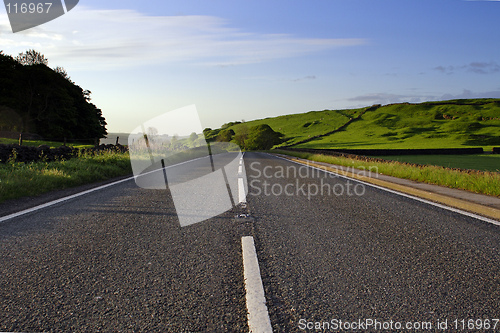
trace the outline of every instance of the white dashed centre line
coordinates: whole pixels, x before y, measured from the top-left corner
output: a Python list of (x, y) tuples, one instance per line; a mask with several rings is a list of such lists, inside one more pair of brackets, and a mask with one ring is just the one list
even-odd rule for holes
[(244, 182), (243, 178), (238, 178), (238, 195), (239, 203), (245, 203), (246, 201), (246, 196), (245, 191)]
[(240, 159), (239, 163), (238, 174), (238, 200), (240, 204), (242, 203), (246, 203), (246, 199), (245, 186), (244, 179), (245, 175), (243, 171), (243, 155)]
[(272, 332), (272, 328), (266, 304), (266, 302), (256, 251), (253, 237), (250, 236), (242, 237), (243, 265), (246, 294), (246, 301), (248, 313), (248, 323), (250, 332), (257, 333), (263, 333)]

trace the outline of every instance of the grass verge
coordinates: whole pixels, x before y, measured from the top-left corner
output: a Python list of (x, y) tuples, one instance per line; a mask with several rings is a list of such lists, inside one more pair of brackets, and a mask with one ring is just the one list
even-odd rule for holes
[(389, 156), (376, 156), (377, 158), (413, 164), (428, 165), (435, 165), (450, 168), (470, 169), (486, 171), (500, 172), (500, 154), (477, 154), (475, 155), (411, 155)]
[[(37, 147), (41, 145), (46, 145), (52, 148), (63, 146), (65, 144), (62, 142), (51, 141), (29, 140), (23, 140), (23, 146), (33, 146)], [(66, 145), (71, 147), (78, 148), (90, 148), (94, 146), (95, 145), (90, 144), (76, 143), (67, 143)], [(18, 144), (20, 140), (14, 139), (4, 138), (0, 138), (0, 144)]]
[(360, 158), (358, 159), (317, 154), (276, 150), (272, 151), (273, 152), (306, 159), (314, 161), (358, 168), (362, 168), (374, 170), (375, 167), (380, 174), (432, 184), (470, 191), (476, 193), (500, 197), (500, 172), (495, 172), (472, 170), (451, 169), (445, 167), (429, 165), (427, 166), (417, 165), (395, 161), (383, 161), (367, 158)]
[(24, 163), (12, 161), (5, 164), (0, 164), (0, 202), (11, 199), (15, 199), (28, 196), (33, 196), (55, 190), (63, 189), (126, 175), (132, 172), (128, 153), (121, 153), (108, 151), (81, 153), (79, 157), (68, 160), (64, 160), (51, 162), (40, 162)]

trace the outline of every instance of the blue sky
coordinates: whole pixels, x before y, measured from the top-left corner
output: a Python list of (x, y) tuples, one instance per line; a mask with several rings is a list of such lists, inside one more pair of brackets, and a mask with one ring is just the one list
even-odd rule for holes
[(102, 109), (110, 132), (128, 132), (146, 120), (175, 109), (195, 104), (200, 115), (202, 126), (215, 128), (228, 121), (245, 120), (316, 110), (360, 107), (378, 103), (411, 102), (457, 98), (500, 97), (500, 30), (497, 23), (500, 12), (500, 1), (429, 0), (318, 0), (270, 1), (210, 0), (194, 1), (80, 0), (78, 6), (60, 18), (32, 29), (12, 34), (4, 6), (0, 11), (0, 50), (13, 56), (32, 47), (46, 55), (50, 67), (63, 66), (77, 84), (92, 91), (93, 102)]

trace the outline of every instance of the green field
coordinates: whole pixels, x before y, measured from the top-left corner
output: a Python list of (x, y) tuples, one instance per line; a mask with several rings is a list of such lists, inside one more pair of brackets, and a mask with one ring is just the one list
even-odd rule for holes
[(483, 154), (479, 155), (413, 155), (391, 156), (376, 156), (376, 158), (380, 158), (392, 161), (396, 161), (415, 164), (441, 166), (447, 168), (454, 168), (478, 170), (487, 171), (500, 172), (500, 154)]
[[(494, 146), (500, 146), (500, 99), (474, 99), (470, 100), (455, 100), (414, 104), (404, 103), (350, 110), (331, 110), (319, 111), (283, 116), (252, 121), (232, 126), (236, 134), (241, 126), (249, 127), (264, 123), (270, 125), (273, 130), (283, 133), (287, 141), (282, 145), (289, 145), (299, 148), (356, 148), (363, 149), (436, 148), (452, 148), (481, 147), (489, 152)], [(358, 118), (341, 130), (329, 135), (324, 134), (334, 131), (348, 122), (350, 118)], [(326, 135), (311, 141), (299, 143), (306, 139), (322, 135)]]
[(352, 123), (346, 129), (320, 139), (299, 145), (296, 147), (309, 148), (357, 148), (361, 149), (440, 148), (482, 147), (486, 150), (490, 150), (495, 146), (500, 146), (500, 102), (491, 100), (475, 100), (476, 104), (457, 104), (450, 102), (412, 104), (399, 104), (384, 106), (372, 111), (367, 111), (362, 115), (360, 120)]
[(287, 141), (286, 145), (294, 144), (317, 135), (321, 135), (336, 129), (347, 123), (351, 118), (355, 118), (363, 112), (365, 108), (360, 109), (346, 110), (335, 110), (313, 111), (301, 114), (297, 114), (287, 115), (250, 121), (230, 127), (237, 133), (244, 126), (249, 128), (257, 125), (266, 124), (276, 131), (284, 134)]

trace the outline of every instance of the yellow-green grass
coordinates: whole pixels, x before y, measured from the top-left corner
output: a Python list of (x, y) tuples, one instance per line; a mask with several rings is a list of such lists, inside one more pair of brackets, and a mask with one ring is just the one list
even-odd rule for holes
[(331, 156), (319, 154), (293, 152), (277, 150), (273, 150), (274, 153), (280, 153), (319, 162), (322, 162), (356, 168), (363, 168), (378, 172), (382, 174), (410, 180), (465, 190), (477, 193), (495, 196), (500, 196), (500, 173), (486, 171), (453, 169), (437, 166), (430, 165), (422, 166), (394, 161), (377, 161), (366, 158), (351, 158)]
[(500, 154), (477, 154), (475, 155), (411, 155), (389, 156), (376, 156), (377, 158), (408, 163), (427, 165), (435, 165), (450, 168), (470, 169), (486, 171), (500, 172)]
[(131, 174), (131, 168), (129, 154), (106, 151), (95, 153), (89, 152), (85, 153), (81, 153), (79, 157), (70, 159), (51, 162), (36, 162), (28, 163), (10, 162), (6, 164), (0, 164), (0, 202), (11, 199), (15, 199), (28, 196), (34, 196), (51, 191), (68, 188), (72, 187), (104, 180), (120, 176)]

